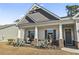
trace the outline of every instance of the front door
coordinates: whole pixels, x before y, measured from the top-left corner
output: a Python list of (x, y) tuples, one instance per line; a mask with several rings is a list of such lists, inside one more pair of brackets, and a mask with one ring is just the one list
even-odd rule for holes
[(72, 41), (72, 36), (71, 29), (65, 29), (65, 45), (68, 46), (73, 44)]
[(48, 42), (52, 43), (53, 39), (53, 33), (48, 33)]
[(45, 40), (46, 38), (51, 45), (56, 45), (56, 30), (52, 29), (48, 30), (45, 30)]

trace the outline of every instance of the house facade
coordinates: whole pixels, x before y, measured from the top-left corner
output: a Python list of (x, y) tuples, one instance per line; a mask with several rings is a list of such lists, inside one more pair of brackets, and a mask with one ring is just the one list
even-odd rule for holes
[(7, 24), (5, 25), (1, 25), (0, 28), (0, 42), (5, 42), (9, 39), (17, 39), (18, 37), (17, 38), (18, 32), (18, 27), (16, 27), (16, 24)]
[(18, 29), (19, 27), (18, 32), (18, 38), (21, 39), (25, 40), (26, 42), (27, 38), (28, 37), (32, 39), (32, 41), (35, 41), (35, 44), (38, 45), (39, 45), (39, 41), (48, 40), (48, 42), (51, 42), (49, 43), (54, 44), (60, 47), (61, 48), (65, 47), (66, 46), (74, 46), (75, 48), (79, 48), (79, 16), (78, 18), (79, 14), (79, 13), (72, 17), (60, 17), (49, 11), (43, 7), (38, 5), (39, 4), (34, 4), (32, 7), (24, 17), (20, 19), (21, 20), (17, 23)]
[[(5, 33), (4, 31), (11, 32), (8, 34), (6, 34), (6, 35), (10, 35), (5, 37), (7, 39), (6, 37), (10, 38), (18, 39), (16, 38), (23, 40), (27, 43), (27, 38), (29, 37), (31, 42), (32, 42), (37, 46), (41, 45), (40, 44), (40, 41), (44, 42), (46, 39), (51, 45), (51, 46), (55, 45), (61, 48), (66, 47), (70, 47), (79, 48), (79, 13), (72, 17), (60, 17), (44, 8), (44, 7), (37, 5), (39, 4), (34, 4), (24, 17), (23, 16), (17, 24), (16, 22), (15, 33), (12, 29), (14, 28), (12, 27), (10, 27), (3, 29), (2, 30), (0, 28), (1, 33), (0, 31), (0, 33), (1, 35), (0, 35), (2, 37), (1, 31), (3, 34), (4, 32), (4, 36), (5, 34)], [(9, 29), (7, 28), (11, 28), (11, 29), (13, 31), (9, 31), (11, 30)], [(8, 30), (4, 30), (6, 29)], [(14, 37), (15, 35), (15, 38)]]

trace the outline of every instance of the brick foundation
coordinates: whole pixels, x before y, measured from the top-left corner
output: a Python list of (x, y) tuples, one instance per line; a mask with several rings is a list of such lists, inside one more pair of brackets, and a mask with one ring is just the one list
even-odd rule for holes
[(79, 42), (76, 42), (75, 40), (75, 46), (78, 50), (79, 48)]
[(32, 44), (33, 46), (37, 46), (37, 39), (34, 39), (34, 41), (32, 41)]

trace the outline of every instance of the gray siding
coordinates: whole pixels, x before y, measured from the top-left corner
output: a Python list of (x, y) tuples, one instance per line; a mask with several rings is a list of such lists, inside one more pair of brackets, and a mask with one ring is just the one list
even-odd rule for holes
[(11, 26), (0, 30), (0, 41), (6, 41), (8, 39), (17, 39), (18, 32), (18, 28), (15, 26)]
[(50, 29), (56, 30), (56, 39), (57, 41), (59, 39), (59, 35), (58, 26), (48, 26), (44, 27), (40, 27), (39, 30), (39, 34), (38, 32), (39, 36), (39, 39), (45, 39), (45, 30)]
[(29, 14), (28, 16), (32, 18), (37, 22), (48, 21), (49, 21), (49, 19), (40, 13), (38, 11), (37, 13)]
[[(56, 30), (56, 40), (60, 39), (59, 38), (59, 34), (58, 27), (57, 25), (53, 26), (48, 26), (42, 27), (38, 27), (38, 38), (42, 40), (43, 39), (45, 39), (45, 30), (49, 29), (53, 29)], [(30, 30), (31, 31), (35, 31), (35, 29), (33, 28), (27, 28), (25, 34), (26, 32), (26, 36), (28, 36), (28, 31)]]

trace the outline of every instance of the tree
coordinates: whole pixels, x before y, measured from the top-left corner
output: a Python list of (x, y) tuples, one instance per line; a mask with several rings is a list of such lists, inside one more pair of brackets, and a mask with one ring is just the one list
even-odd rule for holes
[(19, 22), (19, 19), (18, 19), (13, 22)]
[(67, 5), (66, 8), (67, 12), (67, 16), (73, 16), (79, 12), (79, 5), (70, 5), (72, 6)]

